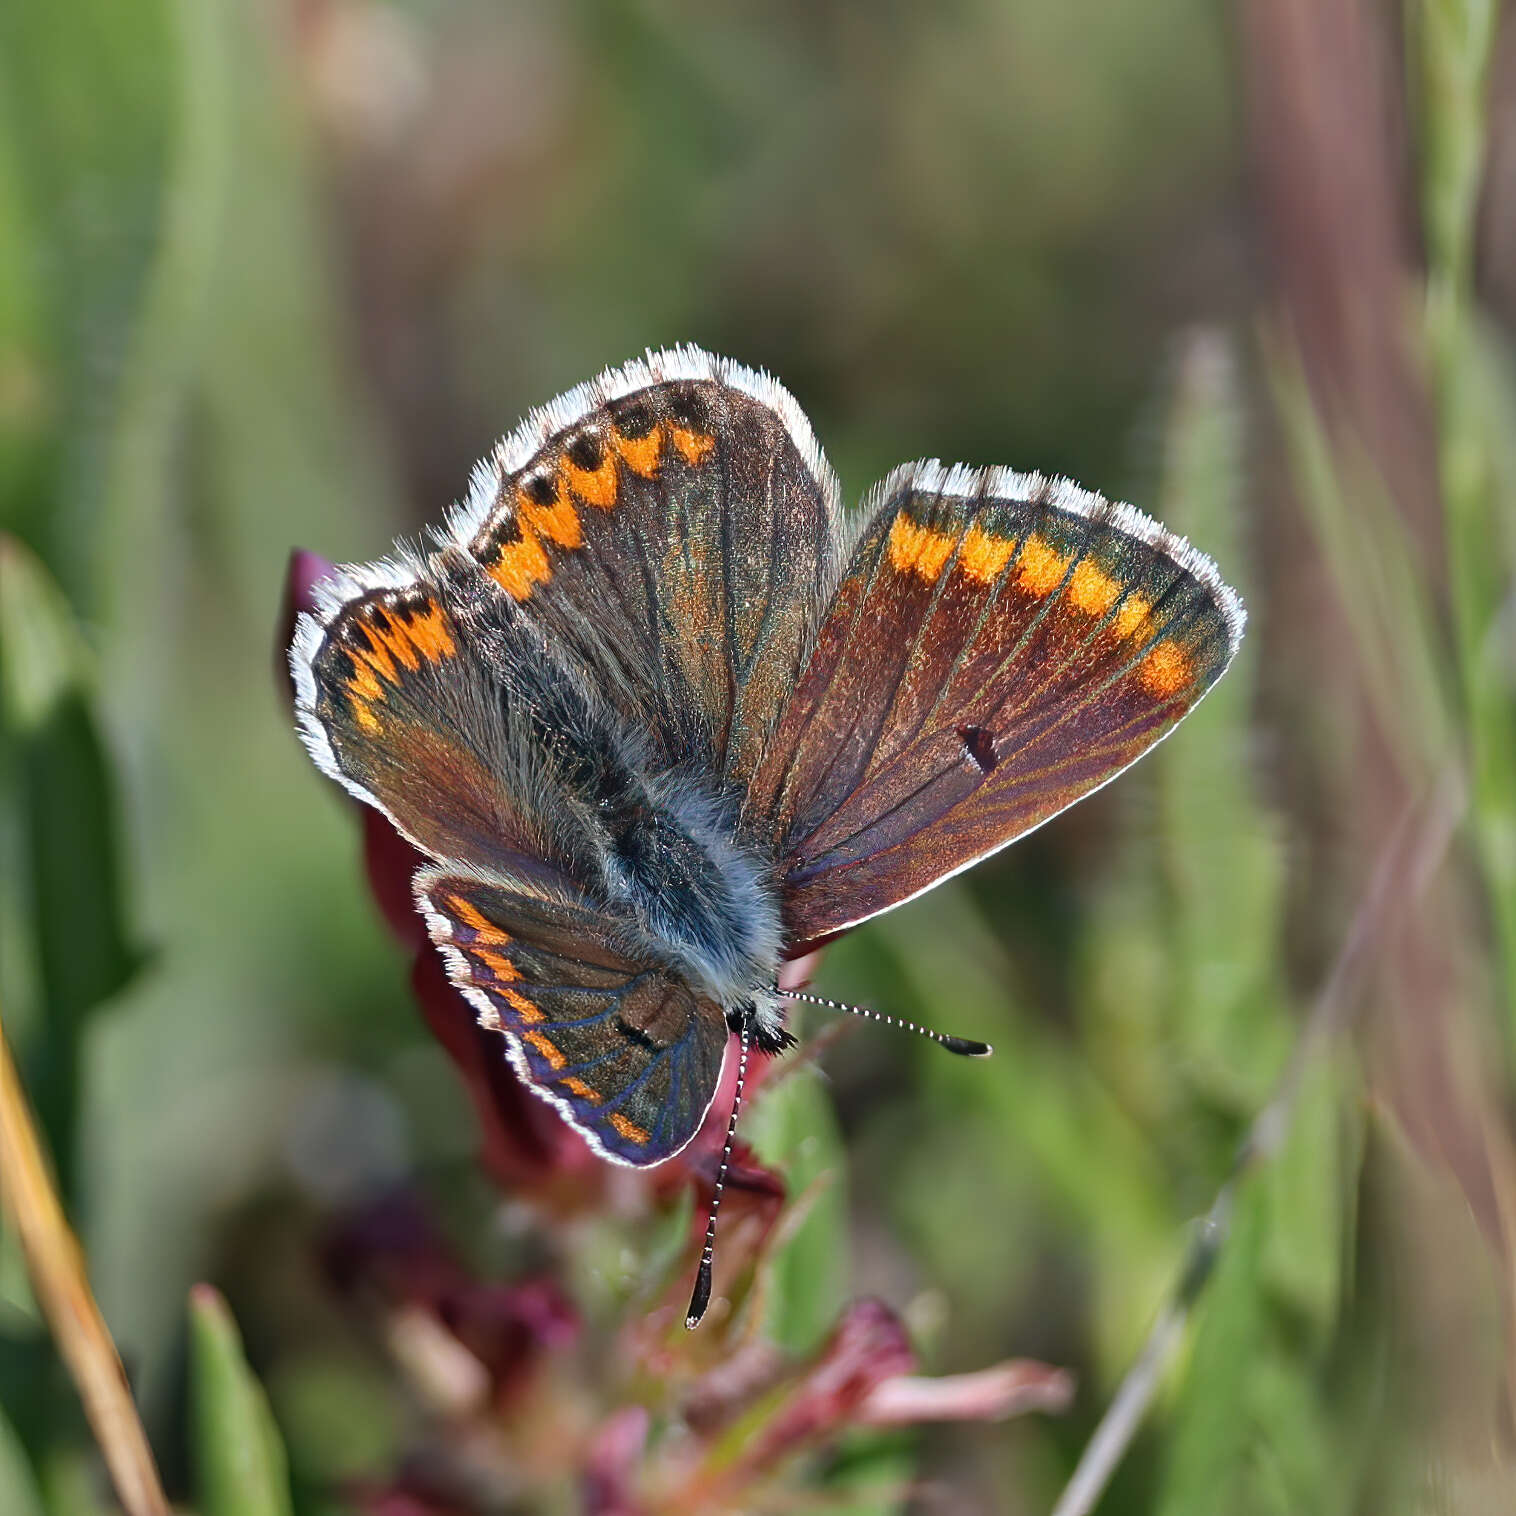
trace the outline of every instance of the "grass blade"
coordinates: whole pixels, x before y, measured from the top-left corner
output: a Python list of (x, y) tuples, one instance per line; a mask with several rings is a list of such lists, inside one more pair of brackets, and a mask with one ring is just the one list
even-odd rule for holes
[(60, 1353), (74, 1380), (127, 1516), (168, 1516), (169, 1509), (116, 1349), (90, 1288), (81, 1252), (54, 1189), (20, 1081), (0, 1026), (0, 1181), (7, 1215), (20, 1237), (36, 1297), (49, 1321)]
[(285, 1452), (263, 1390), (245, 1360), (240, 1335), (224, 1298), (212, 1286), (197, 1285), (190, 1299), (193, 1448), (201, 1516), (292, 1516)]

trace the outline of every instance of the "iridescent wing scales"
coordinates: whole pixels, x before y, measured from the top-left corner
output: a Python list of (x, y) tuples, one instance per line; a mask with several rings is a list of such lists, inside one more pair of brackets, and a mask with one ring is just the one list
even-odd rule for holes
[(652, 736), (662, 762), (699, 768), (719, 789), (741, 790), (751, 773), (761, 741), (787, 697), (824, 598), (836, 576), (841, 532), (837, 485), (797, 404), (775, 381), (726, 360), (687, 348), (656, 353), (601, 376), (535, 413), (478, 467), (469, 499), (449, 524), (447, 540), (465, 549), (554, 645), (567, 651), (616, 708)]
[(1113, 777), (1169, 732), (1223, 672), (1242, 635), (1243, 609), (1207, 559), (1140, 513), (1060, 482), (998, 470), (946, 469), (935, 463), (906, 466), (884, 481), (793, 695), (769, 739), (748, 796), (743, 825), (752, 835), (778, 838), (784, 917), (792, 951), (899, 904), (1018, 838)]
[(498, 647), (490, 651), (468, 625), (460, 600), (431, 565), (405, 556), (337, 570), (317, 586), (317, 611), (300, 616), (290, 657), (300, 734), (317, 765), (359, 799), (383, 811), (409, 840), (433, 856), (463, 857), (483, 867), (526, 856), (553, 856), (541, 819), (527, 803), (526, 785), (513, 794), (502, 781), (502, 756), (521, 746), (511, 743), (499, 691)]
[(502, 1032), (512, 1063), (531, 1089), (556, 1107), (603, 1157), (642, 1168), (662, 1162), (681, 1150), (696, 1134), (717, 1090), (729, 1032), (720, 1008), (616, 941), (616, 926), (566, 889), (492, 880), (442, 866), (420, 871), (415, 890), (431, 935), (443, 954), (450, 978), (487, 1025)]

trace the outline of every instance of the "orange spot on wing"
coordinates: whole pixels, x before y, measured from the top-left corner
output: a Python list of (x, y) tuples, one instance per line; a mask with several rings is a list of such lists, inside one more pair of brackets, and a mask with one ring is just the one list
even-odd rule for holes
[(1120, 582), (1085, 558), (1076, 565), (1069, 579), (1066, 595), (1075, 608), (1091, 616), (1104, 615), (1116, 601), (1121, 591)]
[(523, 1021), (530, 1023), (540, 1022), (545, 1019), (542, 1011), (518, 991), (506, 985), (496, 987), (496, 993), (500, 994)]
[(518, 491), (517, 510), (522, 519), (537, 533), (560, 546), (568, 548), (577, 548), (583, 545), (583, 536), (578, 514), (570, 500), (561, 492), (551, 505), (544, 505), (529, 499), (523, 491)]
[(642, 438), (628, 437), (619, 432), (613, 433), (614, 445), (619, 455), (633, 472), (644, 478), (650, 478), (658, 472), (661, 464), (662, 434), (661, 426), (656, 425)]
[(670, 427), (671, 438), (676, 448), (690, 466), (698, 466), (714, 448), (716, 439), (711, 435), (700, 433), (676, 424)]
[(473, 956), (502, 981), (510, 982), (520, 979), (520, 972), (509, 959), (490, 949), (472, 944), (469, 949)]
[(587, 503), (606, 509), (615, 506), (618, 490), (618, 478), (615, 458), (607, 451), (598, 468), (591, 470), (580, 469), (566, 458), (561, 463), (561, 476), (578, 496)]
[(475, 933), (477, 942), (494, 947), (508, 945), (512, 939), (509, 934), (486, 918), (468, 902), (460, 902), (465, 909), (456, 909), (459, 904), (458, 897), (449, 897), (455, 908), (455, 912)]
[(599, 1104), (602, 1098), (601, 1094), (580, 1078), (573, 1076), (569, 1076), (560, 1081), (571, 1093), (593, 1104)]
[(1059, 554), (1055, 548), (1043, 539), (1034, 535), (1027, 539), (1018, 560), (1017, 579), (1019, 586), (1030, 594), (1040, 597), (1046, 596), (1060, 585), (1069, 566), (1071, 555)]
[(359, 620), (357, 628), (364, 638), (364, 645), (352, 648), (355, 661), (360, 658), (367, 662), (381, 677), (390, 682), (394, 682), (397, 676), (393, 661), (385, 647), (384, 639), (372, 625)]
[(902, 510), (892, 523), (888, 545), (891, 564), (898, 573), (914, 572), (929, 583), (934, 582), (940, 575), (956, 544), (954, 537), (915, 522)]
[(964, 536), (958, 559), (959, 566), (968, 577), (978, 583), (986, 584), (996, 579), (1014, 554), (1016, 539), (993, 536), (985, 532), (975, 522)]
[(607, 1118), (610, 1124), (623, 1139), (638, 1145), (645, 1145), (650, 1139), (649, 1133), (618, 1112), (614, 1112)]
[(1145, 624), (1151, 610), (1151, 603), (1145, 595), (1135, 591), (1128, 595), (1118, 611), (1114, 624), (1117, 635), (1124, 638), (1132, 636)]
[(354, 700), (351, 706), (355, 719), (362, 730), (370, 734), (377, 734), (381, 728), (381, 722), (367, 703), (361, 700)]
[(1153, 646), (1139, 665), (1139, 677), (1144, 688), (1151, 694), (1161, 699), (1175, 695), (1188, 686), (1192, 677), (1191, 662), (1186, 653), (1172, 640), (1164, 639)]
[(432, 663), (455, 655), (456, 649), (450, 632), (439, 608), (434, 604), (429, 604), (428, 608), (407, 626), (411, 641), (423, 657)]
[(463, 923), (476, 931), (488, 930), (490, 924), (472, 903), (463, 897), (454, 894), (446, 897), (445, 904)]
[(369, 664), (354, 658), (354, 673), (346, 682), (348, 691), (360, 701), (382, 700), (383, 696), (383, 689)]
[(520, 1034), (523, 1040), (535, 1048), (549, 1064), (552, 1069), (557, 1070), (565, 1067), (566, 1059), (560, 1049), (541, 1031), (529, 1030)]
[(376, 627), (372, 633), (376, 641), (382, 644), (385, 649), (411, 672), (416, 672), (419, 668), (419, 661), (409, 639), (405, 625), (397, 619), (393, 622), (389, 633), (380, 632)]
[(521, 534), (517, 540), (504, 546), (495, 562), (487, 571), (517, 602), (528, 600), (536, 585), (551, 578), (551, 568), (540, 539), (525, 521), (519, 523)]

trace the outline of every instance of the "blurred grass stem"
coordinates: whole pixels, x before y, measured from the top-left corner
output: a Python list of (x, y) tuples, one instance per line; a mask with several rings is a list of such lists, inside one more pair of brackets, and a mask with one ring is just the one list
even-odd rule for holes
[(1446, 530), (1453, 618), (1471, 768), (1475, 844), (1485, 877), (1503, 962), (1507, 1055), (1516, 1063), (1516, 717), (1498, 643), (1502, 608), (1513, 566), (1500, 551), (1500, 491), (1493, 428), (1503, 421), (1486, 400), (1487, 376), (1480, 359), (1474, 288), (1474, 232), (1485, 160), (1488, 83), (1498, 9), (1493, 0), (1424, 0), (1412, 10), (1421, 115), (1422, 199), (1428, 261), (1425, 313), (1425, 335), (1438, 414), (1438, 464)]
[(1254, 1119), (1225, 1180), (1197, 1230), (1170, 1300), (1166, 1302), (1052, 1511), (1052, 1516), (1086, 1516), (1095, 1506), (1135, 1434), (1189, 1318), (1206, 1285), (1229, 1230), (1237, 1188), (1247, 1176), (1281, 1150), (1306, 1075), (1315, 1061), (1345, 1030), (1368, 966), (1403, 911), (1422, 895), (1445, 856), (1467, 805), (1458, 769), (1446, 767), (1421, 805), (1408, 807), (1380, 855), (1346, 939), (1318, 993), (1273, 1096)]
[(77, 1387), (90, 1424), (99, 1443), (117, 1493), (128, 1516), (168, 1516), (169, 1507), (114, 1344), (88, 1282), (81, 1250), (64, 1214), (47, 1167), (21, 1084), (0, 1024), (0, 1187), (6, 1212), (20, 1240), (37, 1300), (50, 1324), (61, 1355)]

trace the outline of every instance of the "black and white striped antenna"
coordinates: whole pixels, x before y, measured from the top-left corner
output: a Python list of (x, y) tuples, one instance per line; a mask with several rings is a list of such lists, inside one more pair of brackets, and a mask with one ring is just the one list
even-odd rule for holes
[[(732, 1106), (725, 1141), (712, 1195), (700, 1263), (685, 1323), (687, 1329), (694, 1329), (705, 1314), (712, 1294), (714, 1249), (718, 1214), (734, 1145), (752, 1038), (752, 1025), (749, 1018), (743, 1018), (739, 1060)], [(989, 1044), (938, 1032), (905, 1019), (871, 1009), (796, 990), (779, 990), (784, 998), (847, 1013), (924, 1036), (953, 1053), (973, 1057), (989, 1056), (993, 1050)]]
[(949, 1051), (963, 1056), (978, 1057), (989, 1056), (993, 1051), (990, 1044), (942, 1033), (907, 1020), (868, 1008), (797, 990), (779, 992), (786, 998), (846, 1013), (909, 1031), (928, 1038)]
[(693, 1330), (700, 1322), (708, 1306), (712, 1291), (712, 1273), (717, 1217), (733, 1148), (749, 1055), (751, 1039), (751, 1021), (744, 1016), (741, 1031), (740, 1054), (733, 1100), (725, 1142), (717, 1174), (709, 1211), (701, 1260), (685, 1323), (687, 1329)]

